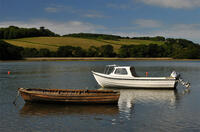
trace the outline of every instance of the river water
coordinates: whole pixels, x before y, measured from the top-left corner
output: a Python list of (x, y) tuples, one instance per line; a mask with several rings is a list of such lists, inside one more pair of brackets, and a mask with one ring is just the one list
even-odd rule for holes
[[(97, 132), (106, 131), (110, 132), (111, 131), (119, 132), (126, 131), (146, 131), (150, 132), (163, 131), (188, 131), (200, 131), (200, 61), (74, 61), (26, 62), (20, 61), (22, 62), (0, 62), (0, 132), (49, 132), (76, 131), (93, 131)], [(16, 96), (17, 89), (21, 87), (26, 88), (44, 88), (67, 89), (97, 89), (101, 88), (98, 86), (91, 73), (92, 70), (97, 71), (103, 71), (105, 65), (108, 64), (127, 65), (131, 65), (135, 66), (136, 71), (140, 76), (144, 76), (147, 71), (149, 76), (169, 76), (173, 70), (179, 72), (184, 80), (188, 80), (191, 84), (190, 92), (185, 92), (184, 87), (178, 85), (177, 90), (136, 90), (130, 89), (120, 90), (120, 97), (118, 105), (97, 105), (72, 105), (40, 104), (26, 104), (20, 96), (15, 105), (12, 103)], [(9, 70), (11, 74), (7, 74)]]

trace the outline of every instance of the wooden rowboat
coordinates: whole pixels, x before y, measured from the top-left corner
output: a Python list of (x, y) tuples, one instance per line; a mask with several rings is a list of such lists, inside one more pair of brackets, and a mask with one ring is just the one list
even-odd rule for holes
[(56, 103), (81, 103), (88, 104), (113, 104), (118, 103), (119, 96), (120, 96), (119, 92), (118, 92), (111, 90), (82, 90), (64, 89), (40, 89), (24, 88), (20, 88), (18, 89), (20, 93), (20, 94), (25, 101), (28, 102), (37, 102)]

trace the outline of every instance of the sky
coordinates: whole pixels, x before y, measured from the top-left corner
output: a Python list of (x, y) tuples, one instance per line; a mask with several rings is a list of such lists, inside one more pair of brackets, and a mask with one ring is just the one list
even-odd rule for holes
[(73, 33), (78, 33), (82, 32), (87, 33), (94, 33), (109, 34), (132, 37), (151, 36), (163, 36), (169, 38), (182, 38), (191, 40), (197, 43), (200, 43), (200, 0), (0, 0), (0, 27), (7, 27), (12, 25), (14, 26), (30, 28), (34, 27), (38, 28), (42, 26), (56, 33), (61, 35)]

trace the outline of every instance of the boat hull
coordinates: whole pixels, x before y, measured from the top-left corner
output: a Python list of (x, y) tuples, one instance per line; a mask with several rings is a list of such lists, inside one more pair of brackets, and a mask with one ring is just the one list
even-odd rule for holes
[(119, 93), (118, 92), (103, 90), (75, 90), (51, 89), (28, 89), (20, 88), (19, 91), (23, 99), (27, 102), (34, 102), (53, 103), (71, 103), (90, 104), (111, 104), (118, 103), (119, 95)]
[(101, 87), (110, 88), (135, 88), (152, 89), (175, 89), (177, 84), (176, 78), (168, 77), (169, 78), (159, 77), (146, 77), (128, 78), (114, 78), (110, 77), (107, 75), (104, 76), (103, 74), (95, 72), (93, 72), (93, 74), (96, 80)]

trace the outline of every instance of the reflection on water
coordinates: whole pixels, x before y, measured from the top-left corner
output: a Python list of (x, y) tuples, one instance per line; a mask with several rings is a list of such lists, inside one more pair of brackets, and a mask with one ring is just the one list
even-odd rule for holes
[(74, 105), (60, 104), (54, 104), (36, 103), (25, 103), (23, 107), (20, 111), (20, 114), (23, 115), (30, 115), (28, 116), (35, 115), (39, 116), (54, 115), (76, 115), (74, 114), (81, 115), (94, 115), (92, 114), (99, 115), (114, 115), (119, 113), (117, 106), (107, 105), (78, 105), (72, 104)]
[(176, 91), (172, 90), (146, 90), (126, 89), (120, 90), (120, 97), (118, 102), (118, 106), (116, 105), (73, 105), (63, 104), (65, 105), (59, 104), (55, 104), (25, 103), (23, 107), (20, 111), (21, 116), (22, 115), (35, 115), (39, 116), (52, 115), (66, 115), (64, 114), (71, 115), (75, 114), (80, 115), (90, 115), (94, 114), (107, 115), (115, 115), (119, 113), (119, 112), (123, 114), (126, 118), (130, 118), (128, 117), (131, 116), (131, 112), (135, 103), (140, 103), (148, 104), (148, 103), (161, 105), (159, 104), (166, 104), (174, 107), (176, 99), (177, 95), (176, 96)]
[[(175, 106), (175, 103), (178, 98), (178, 95), (176, 90), (158, 90), (136, 89), (118, 89), (120, 92), (120, 97), (118, 103), (118, 107), (120, 112), (127, 118), (129, 118), (130, 117), (132, 112), (131, 112), (134, 108), (134, 104), (136, 103), (145, 104), (152, 103), (150, 104), (160, 105), (164, 104), (169, 106), (171, 107)], [(117, 89), (112, 89), (115, 90)]]
[(120, 94), (119, 105), (122, 103), (126, 103), (127, 105), (125, 106), (130, 107), (131, 107), (131, 103), (137, 102), (144, 103), (153, 103), (160, 102), (160, 103), (164, 102), (168, 102), (172, 105), (174, 105), (176, 98), (176, 90), (142, 90), (136, 89), (132, 90), (128, 89), (122, 89), (124, 90), (120, 90)]

